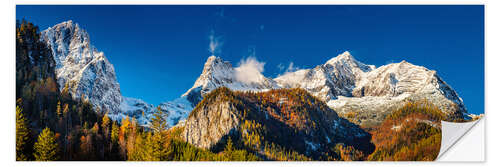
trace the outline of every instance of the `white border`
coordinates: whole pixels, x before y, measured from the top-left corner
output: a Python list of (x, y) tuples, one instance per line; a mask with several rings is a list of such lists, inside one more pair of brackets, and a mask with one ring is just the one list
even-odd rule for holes
[[(86, 0), (20, 0), (16, 1), (10, 0), (1, 0), (0, 8), (2, 25), (0, 28), (1, 32), (0, 45), (1, 50), (0, 63), (1, 80), (0, 81), (0, 104), (2, 115), (1, 119), (2, 126), (0, 126), (2, 134), (1, 140), (2, 148), (0, 156), (2, 166), (95, 166), (143, 166), (145, 165), (152, 166), (249, 166), (253, 167), (258, 166), (312, 166), (382, 166), (388, 165), (393, 166), (467, 166), (471, 165), (478, 166), (500, 166), (500, 161), (498, 157), (500, 141), (498, 129), (500, 126), (498, 101), (498, 97), (500, 85), (498, 72), (500, 72), (499, 49), (500, 42), (499, 35), (500, 28), (499, 23), (500, 9), (498, 0), (466, 0), (450, 1), (443, 0), (439, 1), (429, 0), (410, 1), (404, 0), (387, 0), (383, 1), (365, 0), (336, 1), (322, 0), (293, 1), (287, 0), (212, 0), (208, 1), (196, 0), (170, 1), (152, 0), (138, 1)], [(14, 40), (15, 24), (15, 4), (485, 4), (485, 21), (486, 25), (485, 38), (485, 69), (486, 67), (485, 76), (485, 103), (487, 131), (486, 150), (486, 163), (446, 163), (434, 162), (430, 163), (422, 162), (310, 162), (253, 162), (247, 163), (231, 162), (227, 163), (219, 162), (163, 162), (159, 163), (145, 162), (62, 162), (45, 163), (29, 162), (20, 163), (15, 161), (15, 138), (15, 122), (13, 109), (15, 108), (14, 100), (15, 92), (15, 44)]]

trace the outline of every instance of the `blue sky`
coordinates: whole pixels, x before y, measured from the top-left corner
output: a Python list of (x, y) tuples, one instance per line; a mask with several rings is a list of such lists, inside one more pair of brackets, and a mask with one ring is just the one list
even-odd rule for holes
[(236, 66), (240, 60), (250, 55), (249, 50), (255, 47), (255, 58), (265, 63), (263, 75), (270, 77), (275, 77), (283, 72), (291, 62), (298, 68), (312, 68), (345, 51), (349, 51), (358, 61), (379, 66), (393, 62), (407, 61), (437, 71), (440, 76), (459, 93), (470, 113), (484, 113), (484, 7), (479, 5), (471, 6), (398, 6), (394, 5), (388, 6), (247, 6), (132, 6), (55, 6), (51, 5), (39, 6), (17, 6), (16, 8), (16, 19), (24, 18), (38, 25), (42, 30), (66, 20), (72, 20), (88, 31), (94, 46), (104, 53), (115, 67), (123, 96), (140, 98), (155, 105), (178, 97), (190, 88), (201, 72), (209, 52), (209, 36), (212, 30), (223, 44), (220, 48), (219, 56)]

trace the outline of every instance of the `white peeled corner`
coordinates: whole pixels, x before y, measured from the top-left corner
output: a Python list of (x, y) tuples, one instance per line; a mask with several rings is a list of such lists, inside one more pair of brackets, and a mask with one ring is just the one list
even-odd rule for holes
[[(455, 123), (451, 122), (441, 121), (442, 129), (442, 135), (440, 151), (436, 161), (477, 161), (484, 161), (484, 121), (481, 117), (481, 119), (475, 121), (463, 123)], [(478, 124), (478, 126), (474, 125)]]

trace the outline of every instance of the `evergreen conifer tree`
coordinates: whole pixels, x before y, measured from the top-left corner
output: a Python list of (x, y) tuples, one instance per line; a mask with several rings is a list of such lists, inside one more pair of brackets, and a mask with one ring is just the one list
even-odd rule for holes
[(34, 151), (34, 156), (37, 161), (49, 161), (58, 160), (58, 156), (59, 146), (57, 142), (56, 141), (56, 136), (47, 126), (38, 137), (38, 139), (34, 146), (35, 152)]
[(22, 112), (22, 109), (18, 106), (16, 106), (16, 160), (21, 161), (23, 161), (28, 160), (28, 156), (26, 154), (26, 148), (28, 143), (29, 137), (29, 132), (27, 120), (24, 116)]
[(153, 133), (151, 141), (152, 141), (151, 146), (153, 150), (152, 160), (154, 161), (165, 160), (168, 151), (166, 146), (165, 145), (166, 143), (165, 130), (167, 127), (165, 118), (166, 116), (164, 112), (162, 111), (160, 107), (159, 108), (158, 106), (156, 114), (155, 112), (152, 121), (152, 125), (151, 127), (153, 131)]

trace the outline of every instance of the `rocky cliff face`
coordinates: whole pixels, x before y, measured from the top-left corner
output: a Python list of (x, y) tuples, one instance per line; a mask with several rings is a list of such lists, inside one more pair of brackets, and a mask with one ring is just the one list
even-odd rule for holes
[(222, 139), (232, 131), (235, 131), (237, 126), (240, 124), (240, 120), (234, 111), (237, 110), (233, 103), (226, 102), (222, 102), (216, 105), (210, 105), (203, 107), (202, 111), (193, 113), (191, 118), (186, 121), (183, 136), (186, 141), (196, 146), (204, 148), (210, 148)]
[(222, 87), (214, 90), (205, 97), (191, 113), (185, 122), (182, 137), (188, 142), (198, 147), (207, 148), (212, 148), (229, 136), (240, 139), (246, 146), (262, 152), (265, 148), (264, 143), (272, 144), (307, 155), (319, 154), (326, 152), (338, 143), (344, 143), (369, 153), (373, 148), (370, 142), (370, 135), (358, 126), (338, 116), (336, 112), (327, 107), (321, 100), (317, 99), (302, 89), (281, 89), (258, 93), (244, 92), (234, 92), (227, 88)]
[(120, 112), (119, 108), (122, 98), (113, 65), (109, 62), (102, 52), (99, 52), (90, 42), (89, 34), (79, 26), (71, 21), (67, 21), (56, 25), (41, 32), (42, 35), (41, 40), (47, 44), (51, 51), (56, 64), (56, 70), (57, 80), (60, 91), (67, 85), (70, 93), (74, 99), (80, 99), (81, 97), (88, 98), (91, 103), (97, 108), (104, 112), (116, 113)]

